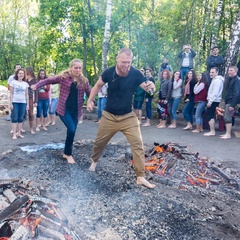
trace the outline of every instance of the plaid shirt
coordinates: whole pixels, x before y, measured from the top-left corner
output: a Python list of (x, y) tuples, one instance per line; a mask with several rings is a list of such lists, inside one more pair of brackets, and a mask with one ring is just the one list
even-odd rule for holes
[[(60, 84), (60, 93), (58, 103), (56, 110), (56, 111), (59, 115), (64, 116), (65, 113), (66, 103), (68, 97), (70, 92), (70, 88), (73, 81), (71, 77), (70, 76), (66, 78), (63, 79), (61, 75), (59, 76), (53, 77), (45, 79), (46, 80), (41, 81), (36, 84), (36, 88), (39, 88), (45, 85), (50, 84)], [(87, 80), (85, 92), (82, 85), (80, 84), (78, 87), (78, 119), (80, 119), (83, 113), (83, 109), (84, 95), (84, 91), (88, 97), (89, 97), (91, 89), (88, 81)]]

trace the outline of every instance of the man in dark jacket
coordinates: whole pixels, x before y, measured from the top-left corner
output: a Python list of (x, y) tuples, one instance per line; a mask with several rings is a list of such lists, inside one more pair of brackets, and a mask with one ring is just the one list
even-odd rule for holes
[[(212, 48), (212, 55), (210, 55), (207, 59), (207, 70), (209, 74), (211, 68), (213, 67), (217, 67), (219, 71), (218, 75), (222, 75), (222, 67), (224, 63), (224, 59), (222, 55), (219, 55), (219, 48), (216, 46)], [(209, 84), (211, 83), (211, 79), (209, 75)]]
[(223, 139), (230, 139), (231, 137), (232, 122), (232, 118), (234, 110), (234, 108), (239, 102), (240, 84), (240, 80), (238, 76), (237, 75), (238, 68), (235, 66), (230, 66), (228, 70), (228, 74), (229, 78), (225, 88), (226, 89), (225, 102), (225, 106), (224, 119), (226, 128), (226, 132), (224, 135), (220, 135), (220, 138)]

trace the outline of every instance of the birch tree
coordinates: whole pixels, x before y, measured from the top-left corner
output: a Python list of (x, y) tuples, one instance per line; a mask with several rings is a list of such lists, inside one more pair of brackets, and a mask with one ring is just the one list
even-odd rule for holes
[(233, 24), (232, 33), (230, 37), (230, 42), (226, 51), (225, 60), (225, 75), (227, 72), (229, 67), (235, 65), (236, 65), (237, 60), (239, 51), (240, 43), (240, 9), (237, 15), (235, 23)]
[(110, 28), (111, 22), (112, 4), (112, 0), (107, 0), (106, 15), (105, 28), (103, 41), (102, 56), (102, 71), (104, 71), (107, 67), (107, 57), (109, 49), (109, 42)]
[(217, 46), (218, 36), (220, 22), (220, 18), (222, 13), (223, 4), (223, 0), (219, 0), (218, 3), (216, 10), (213, 26), (213, 30), (212, 37), (211, 45), (210, 49), (211, 49), (216, 46)]

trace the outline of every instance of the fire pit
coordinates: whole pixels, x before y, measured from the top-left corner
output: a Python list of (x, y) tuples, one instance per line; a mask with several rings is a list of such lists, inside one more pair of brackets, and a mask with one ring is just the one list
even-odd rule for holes
[[(71, 231), (66, 234), (74, 239), (73, 232), (81, 239), (115, 240), (126, 239), (199, 239), (240, 239), (240, 225), (238, 220), (240, 216), (240, 193), (238, 188), (239, 178), (239, 173), (231, 169), (227, 169), (210, 161), (196, 153), (189, 152), (186, 147), (172, 143), (158, 144), (146, 146), (146, 160), (147, 178), (158, 185), (155, 189), (148, 189), (137, 185), (130, 154), (129, 145), (109, 144), (105, 150), (94, 173), (87, 171), (90, 164), (90, 154), (93, 142), (87, 140), (76, 142), (74, 151), (75, 165), (67, 164), (62, 157), (62, 150), (54, 149), (44, 149), (33, 152), (24, 152), (19, 148), (2, 156), (0, 173), (2, 178), (30, 179), (39, 186), (38, 189), (44, 189), (44, 199), (57, 199), (58, 206), (53, 206), (61, 217), (68, 220), (67, 225), (62, 219), (58, 220)], [(61, 232), (66, 239), (65, 232)], [(41, 221), (35, 224), (41, 225)], [(52, 206), (50, 206), (50, 215)]]

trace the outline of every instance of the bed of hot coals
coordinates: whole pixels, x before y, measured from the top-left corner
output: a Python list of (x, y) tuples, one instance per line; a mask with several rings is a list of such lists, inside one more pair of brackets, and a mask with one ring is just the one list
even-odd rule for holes
[[(62, 157), (62, 145), (56, 145), (58, 149), (53, 149), (53, 146), (37, 146), (33, 145), (26, 148), (13, 149), (1, 154), (0, 163), (0, 178), (9, 181), (1, 191), (0, 196), (8, 198), (3, 192), (13, 192), (16, 200), (4, 200), (8, 203), (1, 211), (0, 220), (0, 227), (9, 224), (12, 232), (16, 232), (18, 228), (28, 228), (30, 239), (93, 239), (103, 240), (138, 239), (205, 239), (240, 239), (240, 207), (239, 172), (226, 168), (203, 157), (204, 153), (192, 153), (184, 146), (172, 143), (161, 144), (155, 143), (146, 147), (146, 178), (158, 186), (154, 189), (149, 189), (137, 185), (129, 146), (111, 143), (106, 148), (96, 168), (96, 173), (88, 172), (93, 141), (87, 141), (75, 142), (74, 155), (77, 164), (69, 165)], [(1, 218), (4, 212), (11, 205), (11, 201), (20, 201), (22, 210), (6, 217)], [(45, 230), (49, 228), (62, 236), (50, 235)], [(32, 217), (26, 221), (26, 214)], [(59, 227), (54, 228), (49, 222)], [(12, 183), (10, 179), (18, 181)], [(27, 180), (22, 179), (30, 179), (32, 184)]]

